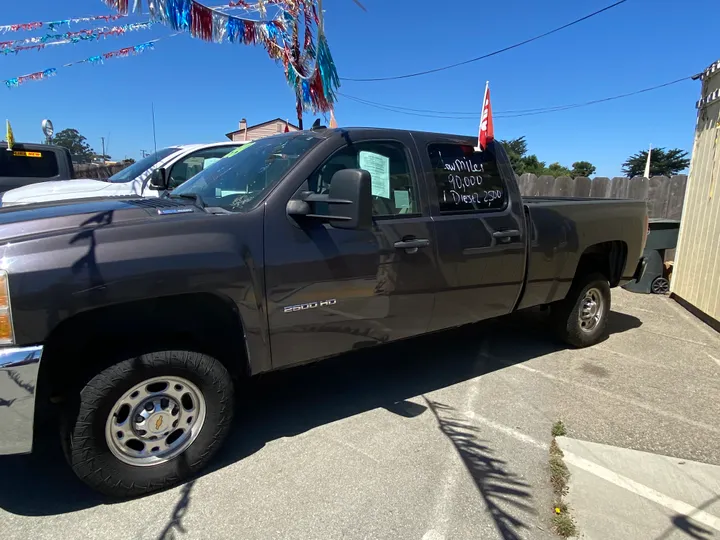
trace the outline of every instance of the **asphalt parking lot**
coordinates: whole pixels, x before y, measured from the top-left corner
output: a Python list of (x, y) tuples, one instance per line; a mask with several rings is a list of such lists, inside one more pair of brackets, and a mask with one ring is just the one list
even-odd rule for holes
[[(547, 465), (552, 423), (561, 419), (569, 430), (565, 447), (579, 455), (578, 441), (618, 448), (667, 456), (679, 463), (702, 462), (711, 477), (720, 463), (720, 337), (669, 299), (614, 290), (609, 340), (583, 351), (568, 350), (549, 339), (540, 314), (528, 314), (404, 342), (260, 378), (243, 390), (232, 435), (210, 470), (185, 486), (133, 501), (110, 503), (89, 492), (66, 468), (54, 438), (41, 444), (34, 455), (0, 458), (0, 538), (259, 539), (406, 539), (410, 540), (556, 538), (551, 530), (552, 496)], [(683, 490), (669, 494), (661, 484), (652, 487), (667, 497), (648, 502), (647, 493), (631, 494), (658, 508), (640, 528), (616, 537), (609, 530), (631, 518), (616, 504), (608, 518), (604, 538), (711, 538), (720, 508), (713, 483), (704, 500), (684, 500)], [(573, 476), (569, 497), (581, 535), (595, 539), (604, 498), (617, 501), (618, 482), (588, 486), (584, 471), (569, 463)], [(674, 506), (668, 499), (702, 510), (700, 523), (659, 510)], [(631, 458), (604, 459), (603, 466), (627, 477), (632, 471), (619, 471)], [(646, 512), (627, 503), (627, 512)]]

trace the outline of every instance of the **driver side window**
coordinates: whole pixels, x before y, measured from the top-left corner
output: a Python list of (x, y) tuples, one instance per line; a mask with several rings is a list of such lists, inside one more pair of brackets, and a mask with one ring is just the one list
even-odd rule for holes
[(197, 151), (186, 156), (172, 166), (169, 173), (169, 189), (174, 189), (203, 170), (209, 167), (234, 149), (234, 146), (221, 146)]
[[(365, 169), (371, 174), (373, 217), (390, 217), (400, 215), (420, 214), (417, 188), (412, 176), (406, 149), (402, 143), (391, 141), (372, 141), (348, 145), (334, 154), (310, 176), (307, 182), (307, 189), (318, 194), (328, 194), (333, 175), (342, 169)], [(329, 215), (327, 203), (315, 203), (315, 212), (321, 215)]]

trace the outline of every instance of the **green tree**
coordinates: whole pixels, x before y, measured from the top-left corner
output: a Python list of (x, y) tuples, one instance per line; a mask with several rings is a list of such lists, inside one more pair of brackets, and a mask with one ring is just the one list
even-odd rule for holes
[[(75, 129), (69, 128), (59, 132), (51, 139), (51, 143), (68, 149), (72, 155), (83, 159), (89, 161), (97, 155), (91, 146), (87, 143), (87, 139)], [(107, 160), (110, 156), (105, 156)]]
[[(651, 150), (650, 166), (650, 176), (672, 176), (688, 168), (690, 161), (688, 157), (688, 152), (676, 148), (667, 151), (663, 148), (659, 148)], [(622, 170), (625, 175), (630, 178), (637, 176), (643, 175), (647, 159), (648, 151), (644, 150), (637, 153), (631, 156), (623, 163)]]
[(572, 166), (571, 177), (589, 177), (596, 172), (596, 167), (589, 162), (584, 161), (573, 162)]
[(538, 176), (544, 175), (546, 170), (547, 170), (545, 162), (539, 160), (537, 156), (533, 154), (534, 155), (527, 156), (523, 158), (524, 172), (534, 174)]
[(556, 162), (549, 165), (546, 169), (544, 174), (548, 174), (555, 177), (564, 176), (572, 176), (572, 172), (568, 168), (563, 166), (560, 163)]
[(509, 140), (502, 140), (500, 141), (506, 152), (511, 163), (512, 167), (516, 174), (520, 175), (526, 172), (525, 167), (524, 158), (527, 152), (527, 145), (524, 135), (515, 139)]

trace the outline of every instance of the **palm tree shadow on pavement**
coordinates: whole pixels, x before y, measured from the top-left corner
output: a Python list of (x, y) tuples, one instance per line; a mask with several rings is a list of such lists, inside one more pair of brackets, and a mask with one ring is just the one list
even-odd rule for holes
[(507, 462), (494, 456), (493, 450), (477, 437), (481, 430), (463, 419), (453, 407), (429, 399), (425, 396), (425, 400), (437, 421), (440, 429), (452, 443), (461, 458), (464, 465), (471, 476), (496, 526), (501, 538), (505, 540), (520, 540), (523, 536), (519, 533), (530, 528), (523, 520), (525, 516), (529, 517), (538, 514), (532, 505), (532, 497), (529, 484), (523, 481), (514, 473), (509, 470)]

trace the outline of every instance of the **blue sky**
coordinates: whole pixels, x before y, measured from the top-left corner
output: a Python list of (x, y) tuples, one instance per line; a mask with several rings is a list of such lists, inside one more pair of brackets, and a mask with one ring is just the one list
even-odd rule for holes
[[(171, 29), (158, 25), (152, 29), (94, 42), (60, 46), (0, 58), (0, 80), (58, 66), (58, 76), (12, 89), (0, 88), (0, 120), (10, 118), (17, 141), (40, 141), (42, 118), (51, 118), (57, 130), (70, 127), (78, 129), (98, 152), (104, 135), (113, 158), (140, 157), (140, 149), (152, 150), (151, 101), (155, 106), (158, 148), (171, 144), (223, 140), (243, 116), (252, 125), (278, 116), (294, 122), (294, 97), (279, 67), (269, 60), (262, 49), (239, 45), (206, 43), (185, 34), (158, 42), (155, 49), (135, 57), (107, 61), (104, 65), (81, 65), (60, 69), (60, 65), (171, 34)], [(340, 92), (367, 100), (410, 108), (446, 111), (479, 111), (485, 80), (490, 80), (494, 112), (583, 102), (641, 89), (699, 72), (720, 58), (717, 42), (717, 22), (720, 10), (717, 0), (633, 0), (585, 22), (531, 44), (476, 63), (435, 74), (389, 82), (344, 82)], [(610, 4), (612, 0), (568, 0), (483, 2), (459, 0), (444, 3), (427, 0), (362, 0), (368, 12), (361, 11), (351, 0), (324, 0), (326, 33), (340, 76), (354, 78), (390, 76), (455, 63), (539, 34)], [(527, 137), (529, 150), (545, 162), (588, 160), (597, 166), (597, 175), (615, 176), (627, 156), (648, 146), (692, 149), (699, 81), (689, 81), (648, 93), (607, 103), (550, 114), (494, 120), (496, 138)], [(478, 119), (425, 118), (376, 109), (339, 97), (335, 114), (340, 126), (381, 126), (476, 135)], [(27, 0), (3, 3), (0, 25), (71, 18), (112, 13), (100, 0)], [(0, 41), (25, 38), (38, 33), (17, 32), (0, 35)], [(77, 30), (93, 26), (87, 23), (72, 27)], [(124, 22), (146, 20), (135, 15)], [(224, 2), (208, 0), (208, 6)]]

